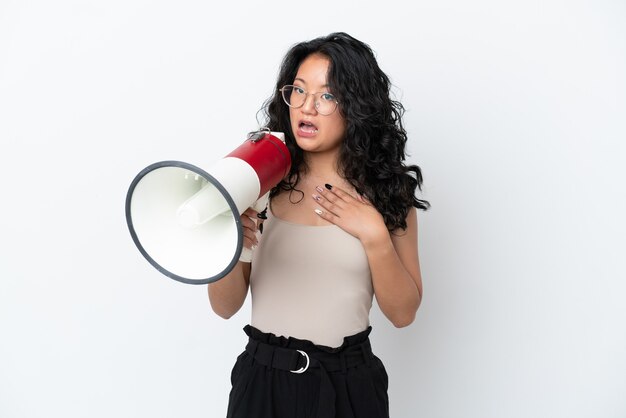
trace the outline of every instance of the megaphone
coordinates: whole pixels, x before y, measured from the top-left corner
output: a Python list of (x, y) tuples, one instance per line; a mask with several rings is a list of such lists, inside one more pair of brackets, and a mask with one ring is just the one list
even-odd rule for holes
[(291, 166), (291, 158), (282, 133), (265, 129), (251, 134), (242, 144), (207, 170), (179, 161), (162, 161), (149, 165), (134, 178), (127, 193), (125, 209), (127, 224), (135, 245), (152, 266), (165, 275), (180, 282), (192, 284), (204, 284), (217, 281), (229, 273), (240, 259), (248, 262), (251, 258), (251, 251), (243, 247), (243, 231), (240, 216), (247, 208), (254, 207), (259, 211), (265, 208), (270, 190), (286, 177)]

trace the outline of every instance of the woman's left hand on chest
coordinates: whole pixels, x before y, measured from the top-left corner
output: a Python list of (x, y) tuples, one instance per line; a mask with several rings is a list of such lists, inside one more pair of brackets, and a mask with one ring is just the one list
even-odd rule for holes
[(320, 207), (314, 211), (323, 219), (338, 226), (363, 242), (372, 242), (389, 237), (389, 233), (382, 216), (374, 206), (365, 198), (359, 195), (356, 198), (340, 188), (333, 186), (326, 185), (326, 188), (320, 186), (316, 187), (317, 192), (312, 197)]

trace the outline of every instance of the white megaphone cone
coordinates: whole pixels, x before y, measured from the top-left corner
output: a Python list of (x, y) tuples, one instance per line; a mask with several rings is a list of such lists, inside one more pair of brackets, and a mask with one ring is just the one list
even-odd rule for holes
[(133, 240), (144, 257), (156, 268), (166, 276), (185, 283), (200, 284), (210, 283), (220, 279), (230, 272), (239, 259), (249, 261), (252, 253), (243, 246), (243, 230), (239, 216), (249, 207), (254, 207), (258, 212), (265, 208), (270, 190), (288, 174), (291, 164), (290, 154), (284, 142), (284, 134), (276, 132), (260, 131), (253, 134), (241, 145), (206, 171), (190, 164), (178, 161), (163, 161), (148, 166), (135, 177), (128, 191), (126, 201), (126, 219)]

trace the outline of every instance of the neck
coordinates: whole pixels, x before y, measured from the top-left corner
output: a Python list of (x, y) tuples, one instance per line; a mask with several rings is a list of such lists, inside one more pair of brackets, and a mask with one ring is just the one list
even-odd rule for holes
[(307, 155), (305, 160), (307, 165), (306, 171), (301, 172), (299, 187), (314, 192), (315, 186), (324, 187), (324, 184), (330, 184), (340, 187), (346, 191), (351, 191), (353, 187), (343, 176), (338, 166), (338, 161), (337, 154), (331, 155), (327, 155), (316, 153)]
[(335, 178), (339, 176), (338, 157), (337, 153), (312, 153), (304, 155), (307, 169), (303, 174), (304, 176), (323, 177)]

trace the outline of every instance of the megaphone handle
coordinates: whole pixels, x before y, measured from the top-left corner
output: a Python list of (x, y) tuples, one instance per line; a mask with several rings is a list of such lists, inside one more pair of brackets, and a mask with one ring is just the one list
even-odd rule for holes
[[(244, 246), (242, 249), (241, 255), (240, 256), (239, 261), (249, 263), (252, 261), (253, 249), (249, 248), (248, 248)], [(255, 236), (259, 237), (258, 230)]]
[(251, 249), (244, 247), (243, 247), (239, 261), (247, 263), (250, 263), (252, 260), (252, 256), (253, 252)]
[(266, 194), (262, 196), (251, 206), (255, 211), (260, 212), (264, 211), (268, 206), (269, 202), (269, 196), (270, 192), (267, 192)]
[[(269, 192), (262, 196), (255, 202), (251, 206), (254, 210), (260, 213), (264, 211), (268, 208), (269, 200)], [(243, 246), (239, 261), (250, 263), (252, 259), (253, 250)]]

